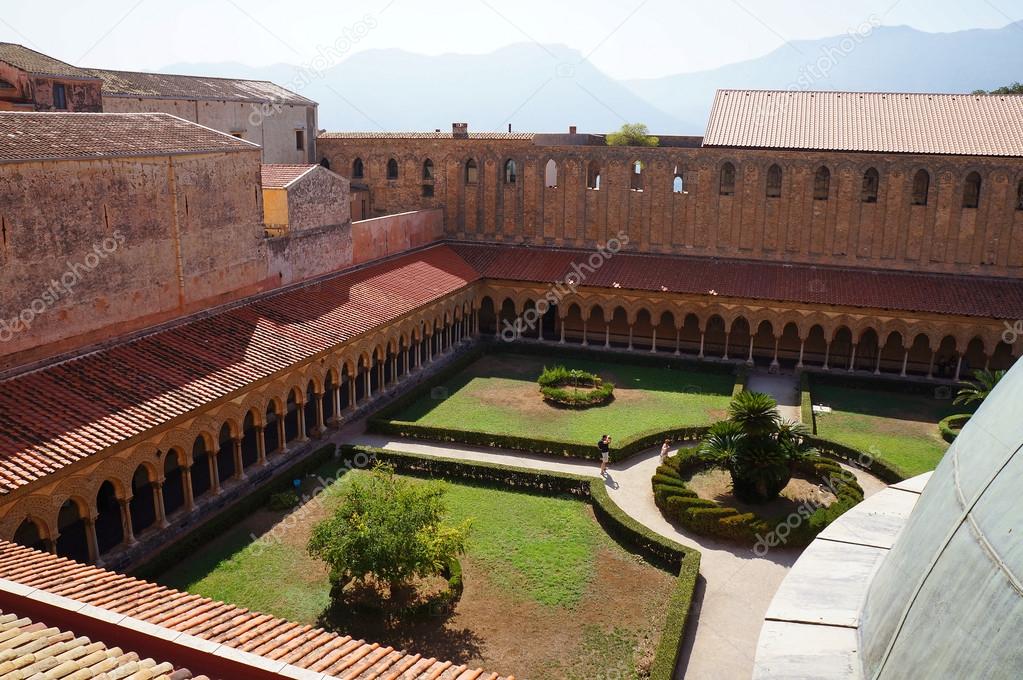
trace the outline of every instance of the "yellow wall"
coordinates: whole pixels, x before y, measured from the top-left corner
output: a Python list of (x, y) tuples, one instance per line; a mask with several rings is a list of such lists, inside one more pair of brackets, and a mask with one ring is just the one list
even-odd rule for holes
[(264, 225), (275, 225), (288, 226), (288, 209), (287, 190), (283, 189), (263, 188)]

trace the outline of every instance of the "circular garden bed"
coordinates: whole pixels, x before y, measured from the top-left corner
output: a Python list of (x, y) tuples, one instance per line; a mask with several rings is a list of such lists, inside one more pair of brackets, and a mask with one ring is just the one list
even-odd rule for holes
[(606, 404), (614, 399), (614, 385), (595, 374), (580, 370), (570, 370), (561, 365), (550, 368), (545, 367), (538, 380), (541, 393), (545, 402), (561, 407), (572, 408), (586, 408)]
[(719, 467), (718, 459), (693, 449), (684, 449), (659, 467), (652, 480), (655, 502), (665, 515), (697, 534), (723, 538), (751, 545), (758, 551), (779, 545), (806, 545), (824, 528), (844, 512), (863, 500), (863, 491), (852, 473), (844, 469), (836, 462), (817, 455), (811, 455), (792, 463), (793, 476), (821, 486), (826, 493), (821, 496), (834, 497), (833, 501), (826, 505), (811, 499), (805, 500), (786, 516), (767, 516), (750, 510), (747, 505), (744, 511), (699, 495), (689, 484), (694, 475)]

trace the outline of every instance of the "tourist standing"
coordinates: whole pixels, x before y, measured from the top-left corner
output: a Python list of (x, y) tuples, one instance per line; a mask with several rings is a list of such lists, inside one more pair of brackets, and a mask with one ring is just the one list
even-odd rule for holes
[(670, 439), (665, 439), (662, 445), (660, 452), (660, 460), (662, 464), (666, 462), (670, 448)]
[(597, 445), (601, 458), (600, 473), (602, 477), (606, 474), (606, 470), (609, 460), (611, 437), (607, 434), (603, 434)]

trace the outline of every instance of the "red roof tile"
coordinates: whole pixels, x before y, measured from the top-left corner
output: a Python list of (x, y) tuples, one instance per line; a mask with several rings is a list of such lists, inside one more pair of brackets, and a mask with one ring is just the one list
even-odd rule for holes
[(0, 540), (0, 578), (12, 581), (237, 649), (345, 680), (367, 680), (399, 677), (403, 680), (498, 680), (498, 675), (412, 654), (263, 614), (172, 589)]
[(103, 96), (143, 98), (230, 101), (257, 103), (273, 103), (315, 107), (316, 102), (269, 81), (230, 78), (94, 69), (87, 69), (88, 73), (103, 80)]
[[(347, 132), (325, 132), (319, 135), (319, 139), (418, 139), (456, 139), (451, 132), (430, 132), (402, 131), (390, 132), (383, 131), (369, 132), (345, 131)], [(516, 140), (529, 141), (535, 138), (536, 134), (525, 132), (470, 132), (464, 139), (475, 140)]]
[[(718, 294), (727, 297), (945, 314), (1002, 319), (1023, 319), (1023, 281), (963, 275), (929, 274), (894, 271), (619, 252), (588, 276), (581, 285), (704, 295)], [(485, 278), (548, 283), (562, 281), (576, 263), (584, 265), (593, 251), (458, 243), (450, 246)]]
[(177, 154), (259, 150), (259, 146), (206, 127), (163, 113), (104, 113), (0, 112), (0, 163), (41, 160), (145, 156)]
[(446, 246), (437, 246), (417, 253), (280, 292), (122, 344), (0, 382), (0, 494), (4, 494), (81, 459), (243, 389), (255, 382), (458, 290), (479, 277), (475, 271)]
[(303, 175), (319, 166), (315, 164), (263, 164), (261, 167), (261, 174), (262, 186), (265, 188), (283, 188)]
[(19, 44), (0, 42), (0, 60), (28, 73), (35, 75), (54, 76), (65, 78), (96, 79), (94, 75), (85, 70), (23, 46)]
[(992, 95), (803, 91), (719, 90), (715, 96), (703, 144), (709, 146), (782, 149), (802, 149), (902, 153), (1023, 157), (1023, 95)]

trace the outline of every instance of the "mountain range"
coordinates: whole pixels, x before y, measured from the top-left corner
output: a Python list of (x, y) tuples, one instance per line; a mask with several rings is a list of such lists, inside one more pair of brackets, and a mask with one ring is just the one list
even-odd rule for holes
[(503, 131), (510, 125), (517, 131), (558, 132), (576, 124), (581, 132), (604, 132), (618, 128), (624, 122), (644, 122), (654, 133), (702, 135), (716, 88), (935, 92), (971, 92), (1023, 80), (1023, 21), (997, 29), (976, 29), (947, 33), (929, 33), (903, 26), (863, 26), (859, 32), (812, 40), (792, 41), (763, 56), (713, 69), (650, 79), (617, 81), (593, 66), (579, 52), (563, 45), (513, 44), (486, 54), (419, 55), (398, 49), (367, 49), (317, 71), (287, 64), (254, 67), (232, 62), (170, 64), (161, 72), (271, 80), (318, 102), (320, 127), (329, 130), (449, 130), (451, 121), (465, 121), (476, 131)]

